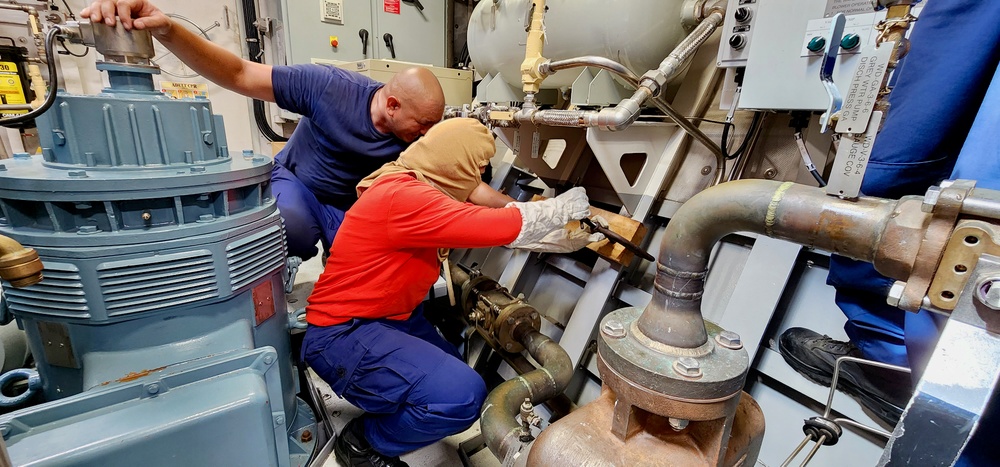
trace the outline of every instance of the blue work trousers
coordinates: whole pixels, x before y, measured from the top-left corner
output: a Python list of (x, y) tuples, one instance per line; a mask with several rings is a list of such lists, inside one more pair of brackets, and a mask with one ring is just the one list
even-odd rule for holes
[(324, 327), (310, 325), (304, 338), (301, 356), (338, 395), (366, 412), (363, 419), (365, 437), (376, 450), (384, 455), (395, 456), (426, 446), (470, 427), (478, 418), (486, 393), (485, 383), (477, 373), (462, 361), (456, 349), (438, 334), (422, 313), (422, 307), (418, 307), (407, 321), (355, 319), (342, 324)]
[[(871, 164), (862, 186), (863, 194), (893, 198), (911, 194), (922, 194), (927, 187), (945, 178), (977, 180), (977, 187), (1000, 190), (1000, 153), (996, 136), (1000, 123), (1000, 23), (1000, 2), (971, 0), (934, 0), (927, 2), (913, 31), (911, 52), (899, 72), (897, 84), (890, 97), (892, 107), (873, 148)], [(925, 311), (916, 314), (904, 312), (886, 305), (885, 298), (892, 281), (877, 274), (871, 265), (834, 256), (828, 281), (837, 288), (837, 302), (849, 319), (844, 329), (866, 357), (884, 362), (911, 366), (915, 378), (919, 378), (934, 349), (944, 320)], [(979, 427), (956, 464), (960, 466), (997, 465), (1000, 453), (994, 439), (1000, 424), (998, 401), (995, 396), (982, 415)], [(975, 31), (976, 42), (972, 43), (957, 30)]]
[[(999, 162), (990, 160), (990, 152), (967, 152), (963, 148), (990, 85), (1000, 54), (1000, 2), (971, 0), (936, 0), (927, 2), (912, 30), (910, 51), (899, 69), (890, 99), (891, 107), (882, 130), (876, 140), (862, 187), (864, 195), (896, 199), (908, 195), (923, 195), (928, 187), (953, 176), (979, 179), (981, 187), (991, 179), (1000, 180), (1000, 173), (989, 170)], [(918, 378), (936, 342), (937, 324), (928, 313), (910, 314), (886, 305), (885, 298), (893, 281), (878, 274), (869, 263), (855, 261), (835, 255), (832, 259), (828, 283), (837, 288), (836, 301), (847, 317), (846, 333), (867, 358), (888, 363), (911, 366)], [(977, 41), (973, 44), (955, 32), (959, 29), (976, 32)], [(978, 169), (961, 171), (957, 164)]]
[(316, 197), (291, 171), (279, 164), (275, 164), (272, 170), (271, 181), (272, 192), (275, 197), (280, 214), (284, 222), (289, 256), (298, 256), (304, 261), (317, 255), (316, 243), (321, 241), (325, 252), (329, 251), (332, 241), (344, 218), (345, 212), (339, 208), (321, 203)]

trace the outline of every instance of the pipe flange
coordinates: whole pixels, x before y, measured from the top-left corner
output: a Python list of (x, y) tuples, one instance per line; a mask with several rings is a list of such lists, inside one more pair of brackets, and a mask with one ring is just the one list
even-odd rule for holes
[(497, 318), (493, 333), (499, 344), (500, 348), (507, 352), (518, 353), (524, 350), (524, 345), (520, 342), (518, 333), (523, 334), (523, 326), (527, 326), (536, 331), (540, 330), (540, 314), (531, 306), (522, 302), (515, 302), (503, 308)]
[[(706, 344), (696, 349), (682, 349), (661, 345), (649, 345), (654, 341), (642, 334), (634, 324), (642, 313), (638, 308), (630, 307), (617, 310), (607, 315), (601, 323), (611, 320), (623, 323), (629, 331), (625, 337), (613, 338), (601, 333), (598, 340), (598, 352), (610, 369), (632, 384), (677, 400), (692, 401), (711, 401), (725, 399), (739, 393), (742, 389), (749, 364), (749, 356), (744, 348), (728, 348), (718, 344), (716, 338), (725, 331), (710, 322), (705, 322), (708, 339)], [(602, 374), (602, 380), (607, 381), (606, 375)]]
[(470, 278), (466, 283), (461, 285), (461, 297), (459, 302), (462, 306), (465, 313), (471, 313), (475, 308), (480, 293), (500, 288), (500, 285), (494, 280), (484, 275), (480, 275), (475, 277)]
[(26, 248), (19, 251), (9, 253), (0, 257), (0, 278), (8, 281), (14, 287), (24, 287), (36, 284), (42, 280), (42, 274), (43, 266), (35, 249)]

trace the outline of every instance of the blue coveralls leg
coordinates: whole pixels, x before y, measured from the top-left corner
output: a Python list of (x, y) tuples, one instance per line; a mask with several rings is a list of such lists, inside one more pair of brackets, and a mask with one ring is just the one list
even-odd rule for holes
[[(1000, 139), (997, 134), (1000, 129), (1000, 67), (994, 71), (992, 82), (974, 123), (960, 154), (952, 175), (953, 179), (975, 179), (977, 188), (1000, 190)], [(1000, 450), (995, 441), (995, 435), (1000, 429), (1000, 395), (994, 393), (991, 402), (987, 407), (980, 420), (980, 424), (956, 465), (963, 466), (980, 466), (1000, 464)], [(937, 338), (937, 327), (943, 325), (943, 317), (933, 315), (929, 317), (915, 316), (907, 320), (907, 347), (911, 355), (916, 355), (925, 361), (929, 358)], [(920, 339), (919, 331), (933, 335), (928, 338)], [(911, 340), (911, 330), (914, 334)]]
[(303, 344), (303, 358), (321, 378), (328, 382), (337, 394), (366, 412), (363, 418), (365, 439), (379, 452), (388, 456), (397, 456), (433, 443), (448, 436), (465, 430), (477, 420), (486, 394), (485, 383), (479, 375), (462, 361), (456, 349), (441, 337), (422, 314), (422, 307), (418, 307), (407, 321), (355, 319), (339, 325), (325, 327), (309, 326)]
[(311, 191), (293, 174), (280, 164), (275, 164), (272, 170), (271, 181), (271, 188), (284, 223), (289, 256), (296, 256), (306, 260), (317, 254), (316, 242), (322, 241), (324, 251), (328, 251), (335, 235), (344, 218), (345, 212), (335, 207), (321, 203)]
[[(893, 107), (873, 150), (871, 173), (866, 176), (862, 190), (867, 195), (895, 198), (908, 194), (922, 194), (927, 187), (945, 177), (975, 179), (979, 187), (1000, 189), (1000, 152), (995, 134), (1000, 126), (1000, 33), (1000, 2), (968, 0), (932, 0), (927, 3), (912, 34), (912, 51), (900, 71), (897, 84), (890, 97)], [(935, 346), (943, 319), (924, 311), (915, 315), (889, 307), (884, 303), (889, 281), (875, 273), (870, 265), (837, 257), (832, 260), (829, 282), (838, 287), (837, 301), (849, 319), (845, 328), (851, 338), (868, 358), (890, 363), (909, 364), (918, 379)], [(1000, 425), (999, 408), (995, 399), (983, 414), (978, 428), (956, 465), (965, 466), (997, 465), (1000, 455), (993, 437)], [(976, 41), (970, 42), (961, 31), (975, 31)]]
[[(864, 195), (896, 199), (904, 195), (923, 194), (927, 188), (949, 176), (989, 85), (1000, 54), (1000, 2), (971, 0), (936, 0), (927, 2), (911, 34), (911, 51), (898, 71), (895, 87), (890, 96), (891, 107), (882, 130), (876, 140), (862, 188)], [(924, 318), (918, 319), (886, 304), (885, 298), (892, 281), (880, 275), (869, 264), (833, 256), (828, 282), (837, 288), (836, 302), (849, 318), (844, 330), (867, 358), (888, 363), (911, 366), (918, 370), (923, 367), (907, 353), (908, 341), (919, 337), (918, 346), (937, 333), (911, 328), (930, 321)], [(973, 44), (962, 31), (975, 31), (976, 40)]]

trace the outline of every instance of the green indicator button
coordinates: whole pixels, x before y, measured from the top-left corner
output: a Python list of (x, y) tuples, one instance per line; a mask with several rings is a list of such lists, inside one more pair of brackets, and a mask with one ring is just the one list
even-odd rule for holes
[(842, 48), (846, 50), (850, 50), (856, 48), (860, 43), (860, 37), (856, 34), (846, 34), (842, 39), (840, 44)]
[(814, 52), (821, 52), (824, 48), (826, 44), (826, 39), (821, 36), (816, 36), (811, 39), (806, 46), (809, 51)]

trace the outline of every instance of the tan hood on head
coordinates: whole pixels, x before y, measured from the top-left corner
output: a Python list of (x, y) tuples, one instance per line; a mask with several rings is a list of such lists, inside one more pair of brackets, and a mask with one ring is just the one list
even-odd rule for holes
[(405, 150), (396, 161), (388, 163), (361, 181), (356, 187), (359, 196), (381, 176), (399, 173), (410, 173), (419, 180), (431, 185), (460, 202), (465, 202), (481, 180), (480, 168), (486, 166), (495, 152), (495, 143), (490, 131), (477, 120), (469, 118), (456, 118), (446, 120), (433, 126), (426, 135), (416, 141)]

